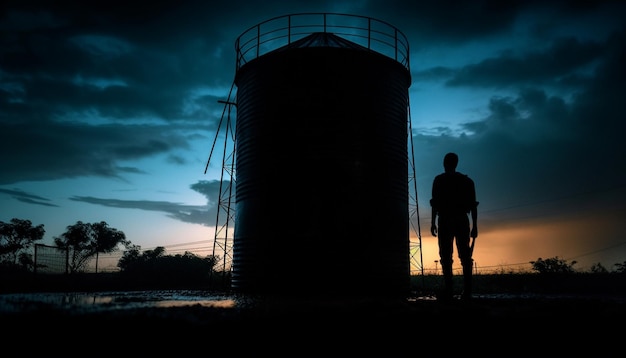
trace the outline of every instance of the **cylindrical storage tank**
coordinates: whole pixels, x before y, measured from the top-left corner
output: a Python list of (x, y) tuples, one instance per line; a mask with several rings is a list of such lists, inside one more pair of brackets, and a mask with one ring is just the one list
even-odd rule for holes
[(406, 295), (409, 290), (409, 243), (407, 118), (410, 72), (406, 66), (393, 59), (329, 33), (313, 33), (308, 37), (260, 56), (244, 64), (237, 72), (236, 167), (236, 212), (233, 249), (232, 287), (236, 292), (257, 294), (354, 295)]

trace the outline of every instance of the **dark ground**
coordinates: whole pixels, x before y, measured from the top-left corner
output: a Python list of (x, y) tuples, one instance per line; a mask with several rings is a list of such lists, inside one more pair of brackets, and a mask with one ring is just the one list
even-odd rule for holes
[(243, 300), (233, 308), (203, 307), (199, 305), (180, 307), (83, 312), (79, 313), (47, 307), (33, 308), (16, 313), (4, 313), (1, 319), (3, 330), (2, 338), (4, 351), (13, 351), (15, 356), (87, 357), (120, 355), (139, 357), (159, 356), (238, 357), (423, 357), (558, 357), (588, 355), (595, 357), (623, 356), (624, 350), (623, 326), (626, 321), (626, 307), (623, 299), (603, 297), (548, 297), (479, 296), (470, 302), (457, 300), (445, 303), (428, 298), (391, 299), (373, 298), (295, 298)]
[[(351, 357), (567, 357), (571, 356), (622, 357), (626, 348), (623, 330), (626, 323), (626, 276), (577, 276), (573, 279), (560, 277), (537, 280), (537, 275), (509, 277), (505, 274), (489, 277), (477, 277), (477, 293), (472, 301), (438, 302), (428, 291), (398, 298), (364, 296), (352, 297), (257, 297), (231, 296), (237, 303), (231, 308), (210, 307), (198, 304), (172, 307), (144, 306), (132, 309), (87, 310), (61, 309), (51, 304), (25, 304), (17, 310), (0, 310), (1, 342), (4, 356), (29, 357), (155, 357)], [(70, 287), (55, 282), (54, 287), (62, 287), (61, 292), (72, 292)], [(0, 297), (15, 294), (17, 287), (9, 293), (5, 284)], [(92, 279), (88, 286), (79, 286), (86, 291), (96, 291)], [(39, 286), (25, 294), (33, 294), (51, 286)]]

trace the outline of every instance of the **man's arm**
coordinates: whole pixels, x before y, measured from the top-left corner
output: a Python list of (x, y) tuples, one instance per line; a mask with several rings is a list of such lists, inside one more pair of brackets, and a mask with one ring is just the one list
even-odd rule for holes
[(436, 237), (437, 235), (437, 227), (436, 223), (437, 211), (435, 208), (436, 207), (432, 207), (431, 214), (431, 234)]
[(478, 235), (477, 222), (477, 207), (479, 203), (476, 199), (476, 194), (474, 181), (470, 178), (469, 183), (470, 196), (469, 198), (471, 205), (470, 211), (472, 223), (472, 227), (470, 236), (475, 239)]
[(478, 202), (476, 202), (476, 204), (471, 210), (472, 228), (471, 232), (471, 236), (472, 238), (476, 238), (478, 236), (477, 221), (477, 208)]
[(436, 223), (437, 213), (438, 213), (437, 206), (438, 208), (437, 202), (439, 194), (439, 187), (437, 179), (437, 175), (434, 180), (432, 185), (430, 205), (431, 205), (431, 234), (436, 237), (438, 231)]

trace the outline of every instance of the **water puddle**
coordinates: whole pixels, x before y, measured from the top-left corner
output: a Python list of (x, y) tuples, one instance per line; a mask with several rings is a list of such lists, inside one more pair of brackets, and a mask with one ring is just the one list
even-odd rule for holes
[[(59, 311), (73, 313), (86, 313), (117, 310), (129, 310), (147, 308), (196, 307), (202, 307), (226, 309), (251, 307), (256, 305), (255, 299), (205, 291), (181, 290), (146, 290), (140, 291), (71, 292), (24, 293), (0, 294), (0, 314), (49, 311)], [(531, 302), (540, 300), (544, 302), (556, 301), (560, 302), (577, 301), (625, 303), (626, 299), (623, 295), (614, 296), (596, 295), (556, 295), (534, 294), (513, 295), (507, 294), (480, 294), (473, 297), (482, 302), (496, 301), (501, 302), (519, 300)], [(316, 305), (306, 300), (294, 301), (284, 300), (275, 302), (286, 307)], [(431, 302), (438, 300), (433, 296), (426, 295), (407, 298), (408, 303)], [(317, 305), (325, 304), (332, 307), (332, 303), (341, 306), (351, 307), (355, 305), (353, 301), (349, 304), (341, 300), (327, 300)]]
[(80, 311), (117, 310), (155, 307), (160, 308), (194, 306), (224, 308), (232, 308), (237, 306), (238, 302), (234, 297), (202, 291), (194, 291), (166, 290), (164, 291), (130, 291), (108, 292), (83, 292), (61, 293), (57, 292), (45, 293), (24, 293), (4, 294), (0, 295), (0, 313), (12, 313), (46, 309)]

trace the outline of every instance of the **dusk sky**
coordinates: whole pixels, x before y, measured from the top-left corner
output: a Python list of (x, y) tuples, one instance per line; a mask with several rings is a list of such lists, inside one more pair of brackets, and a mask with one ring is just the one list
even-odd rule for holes
[[(205, 169), (223, 112), (234, 81), (236, 60), (235, 43), (237, 37), (253, 25), (278, 16), (308, 12), (340, 13), (371, 17), (397, 27), (409, 39), (411, 82), (409, 92), (421, 240), (424, 268), (433, 269), (438, 258), (436, 239), (430, 235), (430, 194), (433, 177), (443, 171), (442, 158), (448, 152), (459, 153), (459, 170), (475, 179), (478, 201), (479, 234), (473, 256), (480, 271), (530, 269), (529, 261), (554, 257), (576, 262), (575, 269), (586, 270), (598, 262), (611, 271), (626, 259), (626, 2), (618, 1), (240, 1), (156, 1), (131, 7), (127, 1), (5, 1), (0, 7), (0, 219), (8, 223), (12, 218), (27, 219), (47, 230), (42, 243), (49, 244), (75, 222), (106, 222), (144, 250), (164, 245), (169, 253), (195, 252), (203, 256), (212, 253), (222, 158), (213, 157), (205, 174)], [(411, 241), (418, 241), (417, 233), (412, 229)]]

